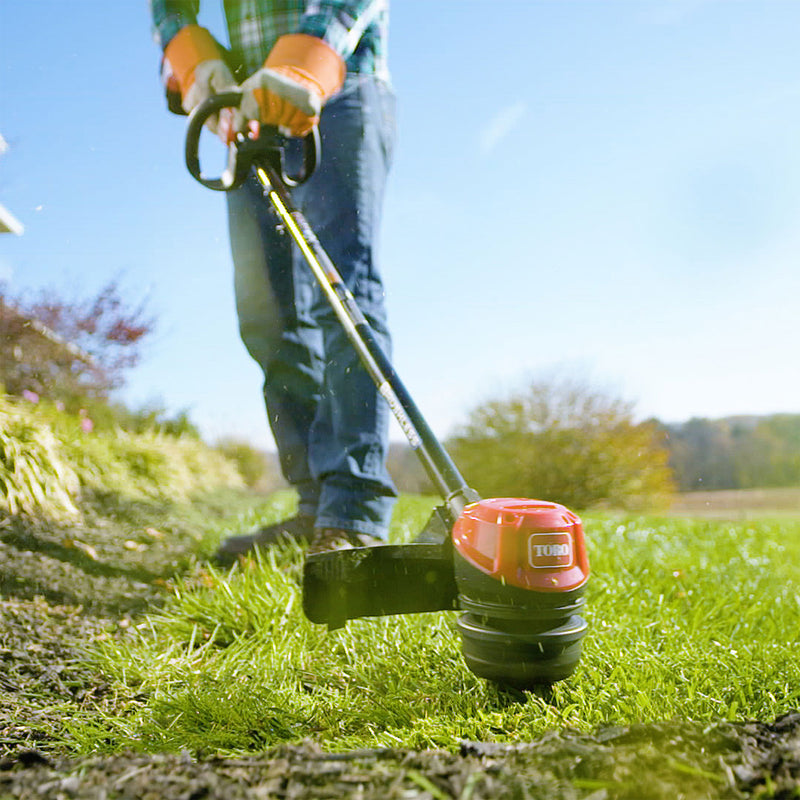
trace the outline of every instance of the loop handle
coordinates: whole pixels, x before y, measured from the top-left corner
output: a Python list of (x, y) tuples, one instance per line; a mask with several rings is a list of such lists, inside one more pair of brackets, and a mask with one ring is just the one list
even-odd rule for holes
[(293, 175), (287, 174), (284, 166), (283, 151), (287, 140), (275, 128), (262, 126), (258, 138), (254, 139), (240, 133), (228, 148), (228, 163), (221, 176), (217, 178), (209, 178), (202, 173), (199, 156), (199, 142), (204, 125), (211, 116), (227, 108), (236, 108), (241, 104), (242, 92), (232, 91), (211, 96), (190, 112), (185, 144), (185, 163), (190, 174), (205, 187), (217, 191), (231, 191), (244, 183), (254, 163), (263, 158), (271, 162), (287, 187), (295, 187), (303, 184), (310, 178), (320, 163), (321, 146), (318, 126), (303, 138), (303, 162), (299, 172)]

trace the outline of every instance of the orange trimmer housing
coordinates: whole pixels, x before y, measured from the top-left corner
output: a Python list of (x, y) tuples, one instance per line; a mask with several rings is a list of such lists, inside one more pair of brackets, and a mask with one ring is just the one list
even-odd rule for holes
[(558, 503), (518, 498), (495, 498), (480, 501), (467, 506), (456, 522), (452, 536), (455, 548), (463, 558), (489, 577), (505, 585), (538, 592), (562, 592), (576, 590), (585, 584), (589, 576), (589, 566), (581, 520), (577, 515)]

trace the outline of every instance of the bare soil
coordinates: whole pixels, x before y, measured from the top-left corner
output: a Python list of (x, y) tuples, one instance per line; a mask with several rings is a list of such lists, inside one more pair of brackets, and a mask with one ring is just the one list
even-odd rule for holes
[(198, 503), (194, 519), (183, 510), (143, 504), (120, 509), (118, 515), (106, 505), (78, 526), (40, 526), (17, 519), (0, 520), (0, 798), (163, 798), (167, 800), (358, 797), (365, 800), (531, 798), (599, 800), (610, 798), (800, 798), (800, 713), (790, 713), (775, 721), (721, 722), (707, 727), (679, 721), (598, 730), (591, 734), (554, 730), (537, 740), (511, 745), (463, 741), (458, 752), (383, 749), (325, 754), (313, 742), (279, 747), (245, 758), (220, 758), (212, 754), (120, 754), (77, 758), (67, 722), (71, 717), (114, 710), (115, 697), (108, 683), (86, 657), (87, 647), (99, 637), (126, 637), (134, 617), (162, 601), (171, 576), (191, 563), (201, 545), (201, 523), (230, 513), (232, 504), (247, 502), (230, 497)]
[(373, 800), (424, 798), (471, 798), (475, 800), (502, 798), (555, 798), (593, 800), (608, 798), (664, 798), (797, 798), (800, 781), (800, 714), (790, 714), (773, 723), (718, 724), (706, 729), (683, 723), (603, 729), (591, 735), (555, 731), (536, 741), (512, 746), (463, 742), (460, 752), (388, 750), (375, 750), (336, 754), (323, 753), (311, 743), (280, 747), (244, 759), (196, 758), (187, 755), (122, 755), (66, 760), (34, 751), (19, 751), (0, 760), (0, 798), (165, 798), (174, 800), (256, 798), (324, 798), (355, 797)]

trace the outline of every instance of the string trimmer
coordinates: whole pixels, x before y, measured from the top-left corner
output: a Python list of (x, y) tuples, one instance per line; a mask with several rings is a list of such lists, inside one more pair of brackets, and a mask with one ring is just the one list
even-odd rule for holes
[(201, 173), (198, 150), (202, 126), (211, 115), (239, 105), (241, 93), (231, 92), (211, 97), (191, 114), (186, 137), (186, 164), (192, 176), (209, 189), (226, 191), (237, 188), (253, 173), (276, 215), (302, 253), (366, 369), (389, 406), (443, 501), (414, 543), (349, 549), (307, 556), (304, 567), (303, 608), (310, 621), (336, 628), (353, 618), (457, 609), (462, 612), (458, 620), (465, 662), (474, 673), (489, 680), (525, 689), (569, 677), (578, 663), (586, 623), (580, 615), (584, 604), (583, 591), (590, 573), (581, 522), (576, 515), (557, 503), (517, 498), (482, 499), (466, 482), (432, 431), (378, 343), (366, 319), (300, 211), (293, 205), (290, 188), (307, 181), (320, 161), (320, 144), (317, 130), (303, 138), (303, 167), (294, 176), (286, 173), (285, 140), (274, 131), (263, 129), (257, 140), (241, 135), (228, 147), (228, 165), (220, 178), (208, 178)]

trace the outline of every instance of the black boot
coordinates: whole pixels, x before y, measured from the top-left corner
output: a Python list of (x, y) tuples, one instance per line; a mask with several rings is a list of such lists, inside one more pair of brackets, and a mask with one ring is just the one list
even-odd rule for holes
[(377, 546), (387, 543), (383, 540), (369, 535), (336, 528), (316, 528), (313, 533), (307, 553), (309, 555), (340, 550)]
[(291, 541), (301, 544), (307, 544), (311, 539), (314, 532), (314, 516), (306, 514), (299, 514), (289, 519), (263, 527), (252, 533), (230, 537), (222, 542), (213, 557), (215, 562), (224, 566), (230, 566), (240, 557), (251, 553), (257, 548), (270, 546)]

